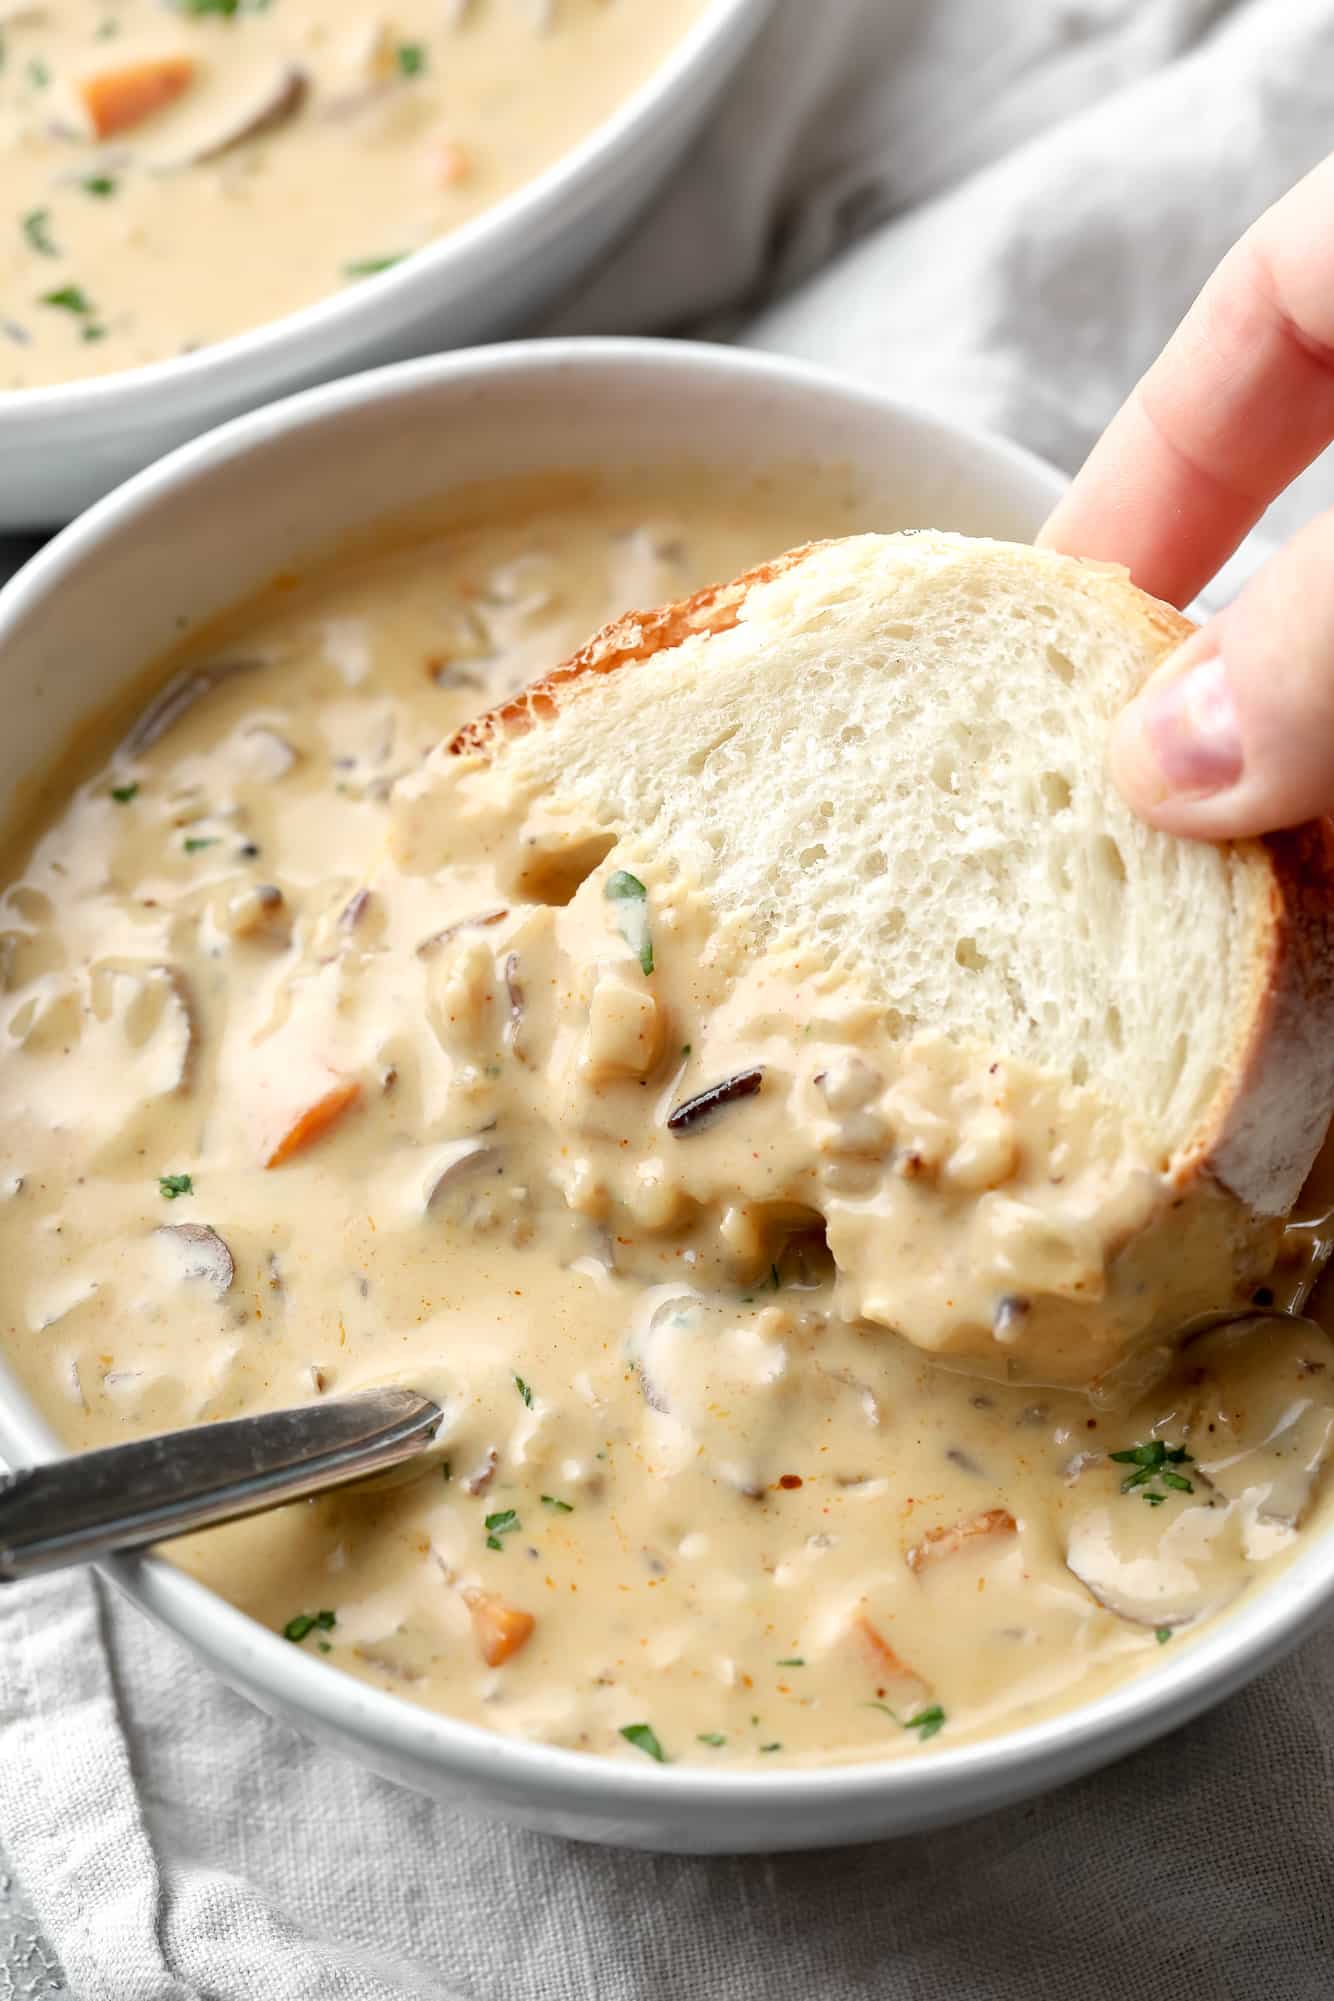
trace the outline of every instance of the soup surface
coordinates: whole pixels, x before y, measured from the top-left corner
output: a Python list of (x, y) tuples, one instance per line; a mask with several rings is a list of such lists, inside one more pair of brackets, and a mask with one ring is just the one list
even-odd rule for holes
[(364, 282), (512, 192), (564, 154), (641, 84), (703, 9), (703, 0), (401, 0), (386, 14), (349, 0), (313, 7), (304, 0), (0, 0), (0, 183), (7, 213), (0, 231), (0, 391), (117, 371), (187, 352), (295, 310), (345, 285)]
[[(508, 1734), (611, 1755), (751, 1766), (910, 1756), (1050, 1715), (1164, 1660), (1285, 1560), (1316, 1513), (1334, 1422), (1334, 1343), (1276, 1322), (1202, 1336), (1151, 1390), (1114, 1401), (952, 1372), (880, 1327), (840, 1317), (824, 1241), (797, 1216), (770, 1234), (671, 1175), (669, 1116), (704, 1086), (695, 900), (644, 865), (642, 897), (587, 854), (518, 885), (481, 852), (422, 868), (402, 828), (423, 757), (459, 723), (563, 657), (607, 616), (674, 597), (810, 535), (860, 527), (853, 506), (802, 482), (732, 494), (683, 474), (675, 483), (513, 489), (416, 538), (292, 578), (186, 646), (111, 756), (72, 754), (45, 816), (16, 835), (3, 894), (5, 1175), (0, 1206), (0, 1327), (7, 1357), (58, 1433), (75, 1448), (399, 1380), (436, 1394), (446, 1411), (438, 1455), (418, 1479), (309, 1504), (173, 1544), (173, 1559), (331, 1667)], [(806, 1002), (844, 1127), (858, 1111), (846, 1019)], [(1280, 1305), (1297, 1297), (1325, 1241), (1316, 1183), (1272, 1285)], [(606, 1159), (629, 1104), (665, 1139), (618, 1189)], [(734, 1100), (712, 1132), (756, 1107)], [(575, 972), (551, 971), (558, 937)]]

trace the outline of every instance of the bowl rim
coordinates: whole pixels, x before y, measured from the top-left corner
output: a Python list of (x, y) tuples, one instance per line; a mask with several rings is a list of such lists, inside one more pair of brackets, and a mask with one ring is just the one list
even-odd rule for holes
[[(270, 1631), (159, 1556), (121, 1556), (99, 1567), (130, 1597), (230, 1680), (340, 1737), (410, 1768), (539, 1810), (627, 1815), (625, 1824), (692, 1807), (727, 1822), (784, 1808), (817, 1816), (821, 1840), (843, 1811), (860, 1832), (874, 1832), (873, 1808), (908, 1822), (917, 1808), (935, 1818), (1046, 1789), (1162, 1735), (1232, 1692), (1283, 1655), (1334, 1604), (1334, 1571), (1325, 1528), (1270, 1581), (1245, 1594), (1213, 1629), (1126, 1682), (1054, 1716), (956, 1747), (938, 1741), (924, 1755), (733, 1771), (605, 1757), (500, 1735), (363, 1683)], [(183, 445), (109, 494), (52, 539), (0, 592), (0, 656), (9, 632), (58, 592), (68, 575), (157, 504), (256, 449), (337, 421), (347, 411), (518, 377), (527, 386), (544, 375), (567, 388), (571, 371), (593, 382), (609, 368), (638, 372), (657, 394), (693, 377), (702, 387), (746, 381), (753, 390), (814, 395), (897, 423), (918, 438), (969, 451), (1032, 492), (1055, 499), (1064, 477), (1022, 447), (808, 363), (755, 351), (661, 340), (588, 338), (502, 344), (413, 360), (320, 386), (239, 417)], [(62, 1449), (0, 1358), (0, 1447), (19, 1459), (61, 1457)]]
[(425, 244), (385, 271), (337, 288), (297, 308), (194, 350), (96, 376), (0, 392), (0, 426), (37, 427), (47, 422), (105, 417), (118, 401), (149, 406), (163, 393), (196, 394), (204, 402), (241, 392), (240, 377), (300, 370), (302, 363), (323, 367), (349, 343), (365, 340), (472, 278), (471, 265), (483, 265), (510, 242), (547, 234), (584, 207), (592, 191), (638, 143), (642, 132), (694, 94), (691, 87), (735, 42), (739, 54), (770, 13), (775, 0), (704, 0), (702, 11), (644, 79), (585, 135), (538, 173), (474, 217)]

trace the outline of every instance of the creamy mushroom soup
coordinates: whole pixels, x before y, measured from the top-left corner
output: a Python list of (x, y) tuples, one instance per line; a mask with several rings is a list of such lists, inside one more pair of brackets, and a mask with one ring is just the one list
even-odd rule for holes
[(363, 283), (520, 187), (580, 141), (643, 81), (703, 10), (703, 0), (399, 0), (385, 13), (350, 0), (314, 7), (301, 0), (0, 0), (0, 183), (7, 212), (0, 224), (0, 389), (20, 389), (120, 370), (178, 355), (288, 313), (346, 285)]
[[(563, 657), (606, 616), (668, 599), (807, 536), (859, 527), (855, 507), (807, 479), (731, 493), (684, 475), (610, 490), (574, 482), (491, 493), (430, 531), (291, 577), (176, 653), (134, 719), (71, 751), (42, 818), (15, 833), (3, 895), (5, 1175), (0, 1213), (0, 1321), (7, 1358), (71, 1448), (400, 1381), (436, 1394), (446, 1413), (437, 1455), (417, 1479), (322, 1500), (172, 1544), (170, 1557), (321, 1663), (494, 1731), (607, 1755), (733, 1767), (910, 1757), (1052, 1715), (1172, 1657), (1283, 1563), (1319, 1512), (1334, 1417), (1334, 1345), (1274, 1321), (1202, 1335), (1150, 1389), (1099, 1398), (952, 1371), (876, 1324), (841, 1317), (818, 1216), (726, 1204), (719, 1148), (780, 1144), (755, 1117), (770, 1095), (720, 1075), (725, 1029), (709, 1017), (699, 906), (688, 885), (539, 842), (526, 877), (456, 837), (427, 868), (402, 835), (424, 758), (457, 724)], [(825, 1079), (819, 1117), (864, 1153), (858, 1019), (790, 988)], [(1325, 1246), (1324, 1204), (1315, 1186), (1264, 1300), (1291, 1301)], [(634, 1118), (654, 1137), (619, 1183), (608, 1160)]]

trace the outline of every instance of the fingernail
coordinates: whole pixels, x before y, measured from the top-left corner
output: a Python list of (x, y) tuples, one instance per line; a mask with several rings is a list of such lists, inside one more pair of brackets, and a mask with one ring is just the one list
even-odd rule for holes
[(1175, 673), (1169, 667), (1119, 716), (1113, 732), (1112, 757), (1118, 782), (1139, 800), (1160, 800), (1170, 795), (1207, 796), (1229, 788), (1241, 778), (1244, 748), (1222, 657), (1215, 652)]

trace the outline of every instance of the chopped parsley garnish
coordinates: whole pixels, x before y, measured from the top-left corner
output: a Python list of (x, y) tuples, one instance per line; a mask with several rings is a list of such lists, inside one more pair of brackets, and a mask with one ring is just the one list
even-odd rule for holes
[(214, 15), (230, 18), (234, 17), (239, 10), (240, 0), (170, 0), (178, 12), (195, 17)]
[(195, 853), (217, 844), (220, 837), (198, 836), (187, 836), (183, 842), (184, 852), (189, 853)]
[(514, 1384), (520, 1395), (522, 1400), (526, 1407), (531, 1408), (533, 1403), (533, 1393), (530, 1385), (520, 1376), (516, 1374), (514, 1378)]
[(804, 1667), (806, 1664), (804, 1657), (788, 1657), (783, 1659), (778, 1660), (775, 1664), (781, 1667)]
[(346, 262), (342, 267), (344, 275), (355, 278), (367, 277), (386, 271), (405, 259), (407, 252), (376, 256)]
[(777, 1264), (772, 1264), (770, 1273), (772, 1288), (776, 1291), (781, 1289), (781, 1278)]
[(1134, 1468), (1121, 1482), (1121, 1492), (1128, 1493), (1137, 1491), (1150, 1506), (1160, 1506), (1167, 1497), (1164, 1488), (1188, 1494), (1195, 1492), (1192, 1482), (1174, 1468), (1195, 1462), (1184, 1446), (1170, 1446), (1162, 1439), (1154, 1439), (1108, 1455), (1112, 1462)]
[[(322, 1609), (313, 1614), (298, 1614), (288, 1621), (283, 1630), (283, 1637), (290, 1642), (299, 1644), (314, 1630), (325, 1632), (332, 1631), (336, 1623), (336, 1616), (333, 1610)], [(327, 1644), (321, 1642), (322, 1650), (327, 1651)]]
[(92, 303), (79, 285), (70, 284), (41, 295), (40, 303), (82, 317), (90, 316), (93, 311)]
[(724, 1746), (727, 1741), (725, 1735), (718, 1733), (698, 1733), (697, 1741), (710, 1747), (717, 1748)]
[(447, 1483), (451, 1480), (452, 1474), (451, 1460), (445, 1459), (441, 1465), (442, 1481)]
[(640, 879), (625, 870), (618, 870), (610, 876), (605, 886), (605, 898), (617, 905), (617, 924), (623, 938), (637, 957), (642, 971), (647, 977), (654, 971), (654, 953), (648, 922), (646, 887)]
[(402, 43), (395, 48), (395, 60), (400, 73), (406, 77), (412, 77), (423, 73), (427, 66), (427, 53), (423, 44), (409, 43)]
[(117, 188), (117, 182), (113, 177), (102, 174), (88, 176), (82, 179), (79, 184), (83, 191), (92, 197), (107, 198), (114, 194)]
[(158, 1184), (161, 1195), (168, 1200), (174, 1200), (183, 1195), (190, 1195), (194, 1193), (192, 1176), (188, 1173), (160, 1176)]
[(39, 59), (35, 58), (28, 63), (27, 70), (30, 81), (35, 88), (46, 88), (50, 82), (50, 71), (47, 65)]
[(758, 1747), (761, 1754), (767, 1754), (777, 1752), (783, 1749), (782, 1743), (777, 1741)]
[(652, 1727), (646, 1723), (637, 1723), (621, 1727), (619, 1734), (629, 1743), (659, 1763), (664, 1763), (668, 1760)]
[(917, 1731), (920, 1741), (927, 1741), (942, 1729), (947, 1720), (947, 1714), (939, 1704), (933, 1704), (907, 1719), (902, 1718), (887, 1704), (882, 1701), (871, 1701), (866, 1705), (887, 1715), (903, 1729)]
[(681, 1054), (683, 1058), (688, 1058), (692, 1052), (692, 1045), (689, 1043), (682, 1045)]
[(573, 1505), (554, 1496), (543, 1494), (540, 1498), (542, 1504), (557, 1513), (566, 1513), (573, 1512)]
[(318, 1651), (322, 1654), (329, 1654), (332, 1650), (331, 1642), (321, 1639), (317, 1643)]
[(21, 225), (24, 235), (32, 249), (39, 254), (54, 258), (60, 254), (49, 232), (49, 210), (42, 208), (30, 211), (23, 216)]
[(519, 1529), (521, 1525), (518, 1515), (514, 1509), (501, 1510), (485, 1516), (484, 1525), (487, 1531), (486, 1547), (498, 1550), (503, 1549), (502, 1537)]
[(128, 804), (136, 797), (140, 789), (138, 781), (110, 787), (110, 796), (117, 804)]
[(1170, 1641), (1173, 1635), (1173, 1628), (1166, 1626), (1162, 1626), (1155, 1629), (1155, 1637), (1158, 1644), (1163, 1645)]

